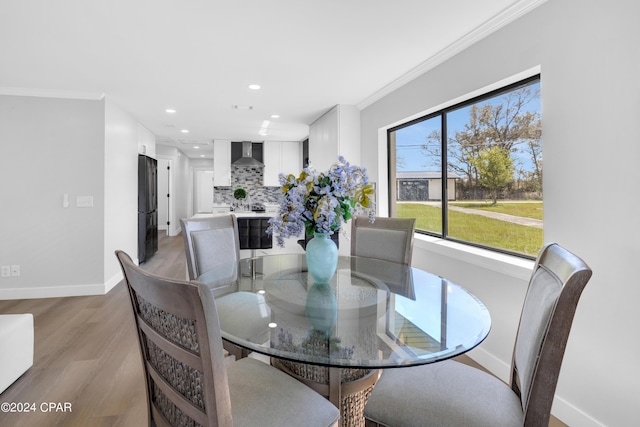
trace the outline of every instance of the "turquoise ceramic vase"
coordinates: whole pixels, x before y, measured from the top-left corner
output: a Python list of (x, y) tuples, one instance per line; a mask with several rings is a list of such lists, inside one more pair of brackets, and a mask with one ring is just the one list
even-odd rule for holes
[(328, 284), (335, 273), (337, 267), (338, 255), (338, 250), (336, 245), (332, 239), (330, 239), (328, 233), (314, 233), (314, 237), (306, 244), (306, 258), (308, 270), (315, 284)]
[(333, 290), (329, 284), (315, 283), (308, 289), (305, 311), (305, 315), (315, 330), (323, 332), (326, 336), (330, 336), (334, 327), (337, 322), (337, 302), (335, 294)]

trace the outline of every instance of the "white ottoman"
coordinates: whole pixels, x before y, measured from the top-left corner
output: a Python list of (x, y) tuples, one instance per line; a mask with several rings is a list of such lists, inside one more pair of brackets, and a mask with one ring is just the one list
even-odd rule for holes
[(28, 369), (33, 365), (34, 349), (34, 323), (32, 314), (2, 314), (0, 318), (0, 394), (4, 391), (24, 373)]

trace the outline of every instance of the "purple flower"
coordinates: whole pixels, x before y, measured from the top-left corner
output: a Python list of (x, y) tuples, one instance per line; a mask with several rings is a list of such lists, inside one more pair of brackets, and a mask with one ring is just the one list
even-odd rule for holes
[(340, 230), (341, 226), (354, 215), (354, 209), (359, 208), (364, 209), (372, 223), (375, 216), (375, 204), (367, 197), (375, 192), (369, 182), (365, 169), (350, 165), (341, 155), (337, 162), (332, 165), (328, 171), (319, 173), (311, 165), (303, 169), (299, 177), (288, 175), (280, 174), (279, 179), (283, 192), (279, 204), (279, 214), (269, 220), (268, 234), (275, 234), (279, 246), (284, 246), (284, 239), (294, 236), (299, 236), (304, 229), (309, 234), (316, 232), (331, 234)]

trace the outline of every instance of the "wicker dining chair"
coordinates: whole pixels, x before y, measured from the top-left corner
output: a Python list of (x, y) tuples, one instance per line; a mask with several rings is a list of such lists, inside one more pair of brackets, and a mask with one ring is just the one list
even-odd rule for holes
[(557, 244), (547, 244), (540, 251), (530, 280), (520, 320), (513, 354), (510, 384), (506, 384), (492, 375), (467, 365), (450, 360), (422, 366), (385, 370), (364, 408), (367, 425), (436, 427), (471, 426), (495, 427), (506, 426), (542, 427), (548, 425), (552, 403), (564, 353), (579, 298), (593, 271), (579, 258)]
[(224, 360), (221, 334), (215, 300), (210, 291), (201, 297), (198, 283), (168, 279), (146, 272), (135, 265), (127, 254), (121, 251), (115, 251), (121, 265), (129, 291), (143, 360), (150, 426), (215, 426), (236, 427), (300, 425), (333, 426), (339, 419), (339, 410), (315, 391), (267, 364), (248, 357), (228, 365)]
[(367, 216), (358, 216), (352, 219), (351, 232), (351, 255), (378, 259), (395, 262), (406, 265), (411, 265), (416, 218), (398, 218), (376, 217), (373, 224)]

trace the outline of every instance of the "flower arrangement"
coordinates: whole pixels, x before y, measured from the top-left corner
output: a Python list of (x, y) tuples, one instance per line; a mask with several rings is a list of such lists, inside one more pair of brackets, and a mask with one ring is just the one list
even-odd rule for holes
[(370, 197), (375, 191), (373, 187), (368, 181), (366, 170), (360, 167), (351, 165), (342, 156), (325, 172), (318, 172), (310, 165), (302, 170), (299, 176), (280, 174), (279, 178), (283, 194), (280, 203), (279, 214), (269, 220), (269, 226), (267, 233), (276, 235), (279, 246), (284, 246), (284, 238), (300, 235), (303, 230), (308, 234), (321, 233), (332, 234), (340, 229), (343, 223), (352, 218), (354, 210), (358, 207), (366, 209), (372, 223), (375, 215), (374, 203)]

